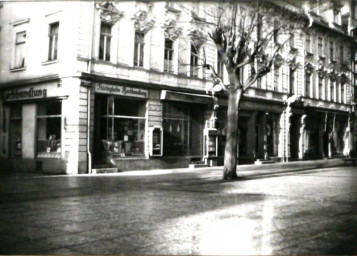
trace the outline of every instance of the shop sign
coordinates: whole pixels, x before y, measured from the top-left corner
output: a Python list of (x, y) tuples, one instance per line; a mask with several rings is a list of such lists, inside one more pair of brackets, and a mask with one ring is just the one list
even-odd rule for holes
[(1, 95), (3, 100), (8, 101), (23, 100), (41, 98), (46, 98), (47, 96), (47, 90), (45, 89), (38, 89), (30, 88), (27, 90), (22, 90), (14, 89), (7, 91), (6, 91)]
[(127, 96), (143, 98), (148, 98), (148, 90), (135, 88), (130, 87), (113, 85), (107, 84), (96, 84), (95, 87), (95, 92), (100, 93), (112, 94), (117, 95)]

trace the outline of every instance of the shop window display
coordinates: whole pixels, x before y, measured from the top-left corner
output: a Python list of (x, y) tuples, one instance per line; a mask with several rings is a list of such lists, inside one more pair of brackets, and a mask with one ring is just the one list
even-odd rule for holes
[(61, 158), (61, 102), (57, 101), (47, 101), (37, 104), (37, 142), (36, 146), (38, 158)]
[(10, 130), (10, 157), (13, 158), (21, 158), (22, 154), (22, 144), (21, 140), (22, 132), (22, 105), (12, 105), (10, 109), (10, 127), (9, 132)]
[(144, 156), (144, 146), (145, 124), (145, 117), (146, 109), (145, 102), (136, 100), (129, 100), (110, 96), (102, 101), (100, 123), (100, 130), (101, 140), (104, 150), (106, 156), (117, 157), (133, 157)]

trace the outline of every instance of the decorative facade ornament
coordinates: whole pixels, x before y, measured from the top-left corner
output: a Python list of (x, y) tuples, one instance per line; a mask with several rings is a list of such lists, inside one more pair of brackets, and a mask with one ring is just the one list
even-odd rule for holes
[(343, 72), (347, 72), (351, 71), (350, 63), (347, 61), (343, 61), (345, 62), (342, 62), (340, 66), (340, 70)]
[(168, 38), (174, 41), (175, 40), (178, 38), (182, 31), (182, 28), (177, 26), (176, 21), (172, 19), (167, 19), (164, 23), (162, 27), (164, 30), (165, 38)]
[(331, 69), (329, 73), (330, 80), (333, 81), (337, 80), (337, 75), (334, 69)]
[(326, 76), (326, 72), (323, 68), (322, 70), (318, 70), (318, 75), (321, 79), (322, 78)]
[(341, 84), (345, 84), (350, 82), (350, 80), (348, 76), (344, 73), (342, 73), (338, 76), (340, 77)]
[(280, 55), (282, 54), (277, 54), (275, 58), (274, 59), (274, 65), (278, 66), (279, 67), (283, 64), (284, 60), (282, 56)]
[(313, 64), (309, 62), (309, 64), (308, 62), (305, 66), (305, 70), (307, 74), (311, 74), (313, 71), (315, 67)]
[(134, 26), (136, 31), (143, 32), (144, 34), (150, 30), (153, 26), (155, 22), (153, 21), (155, 20), (148, 21), (147, 18), (148, 15), (147, 11), (141, 10), (140, 10), (134, 15), (135, 16), (131, 19), (134, 20)]
[(206, 39), (205, 33), (202, 30), (198, 29), (194, 29), (189, 32), (189, 35), (192, 43), (198, 48), (199, 48), (205, 43)]
[(110, 2), (106, 1), (106, 2), (97, 3), (96, 6), (96, 7), (99, 11), (100, 19), (105, 22), (112, 24), (114, 24), (123, 16), (123, 12), (119, 12), (112, 2)]

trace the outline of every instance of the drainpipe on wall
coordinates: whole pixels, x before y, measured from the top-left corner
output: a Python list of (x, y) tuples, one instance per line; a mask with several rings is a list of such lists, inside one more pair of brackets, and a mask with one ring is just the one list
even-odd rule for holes
[[(88, 165), (88, 173), (92, 175), (92, 155), (90, 149), (90, 120), (91, 114), (90, 110), (91, 102), (91, 87), (89, 84), (88, 88), (87, 97), (87, 145)], [(92, 20), (90, 30), (90, 39), (88, 57), (87, 72), (91, 74), (92, 62), (92, 52), (94, 31), (94, 27), (95, 21), (94, 23), (95, 17), (95, 2), (93, 2), (91, 6), (92, 8)]]
[(91, 174), (92, 172), (92, 157), (90, 149), (90, 104), (91, 98), (90, 91), (90, 87), (88, 87), (88, 91), (87, 100), (88, 101), (87, 108), (87, 145), (88, 163), (88, 173)]

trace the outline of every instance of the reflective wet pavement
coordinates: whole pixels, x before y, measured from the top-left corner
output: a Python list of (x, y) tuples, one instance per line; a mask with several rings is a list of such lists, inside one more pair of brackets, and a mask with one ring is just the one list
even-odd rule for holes
[[(260, 172), (252, 170), (240, 171), (243, 177), (239, 181), (227, 182), (221, 181), (221, 171), (217, 169), (207, 169), (141, 172), (129, 172), (116, 175), (48, 176), (37, 175), (1, 177), (0, 185), (0, 254), (150, 254), (239, 255), (277, 254), (286, 255), (297, 254), (301, 255), (312, 254), (357, 254), (357, 168), (349, 166), (341, 167), (307, 168), (303, 170), (289, 172), (281, 166), (274, 167), (261, 167)], [(269, 168), (274, 169), (274, 175), (267, 175)]]

